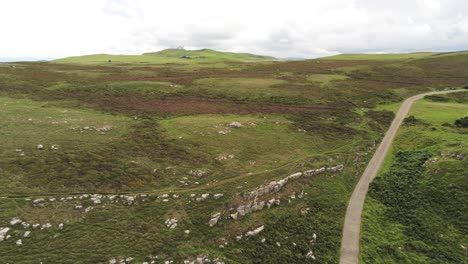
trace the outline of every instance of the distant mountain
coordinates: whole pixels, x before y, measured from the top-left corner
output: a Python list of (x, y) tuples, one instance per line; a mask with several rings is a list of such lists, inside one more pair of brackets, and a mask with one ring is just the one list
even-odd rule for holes
[(263, 56), (246, 53), (223, 52), (209, 49), (194, 50), (176, 49), (166, 49), (161, 51), (155, 52), (145, 53), (141, 55), (122, 55), (100, 54), (70, 57), (54, 60), (54, 62), (63, 63), (146, 63), (153, 64), (176, 63), (192, 63), (235, 62), (252, 62), (277, 60), (275, 57)]

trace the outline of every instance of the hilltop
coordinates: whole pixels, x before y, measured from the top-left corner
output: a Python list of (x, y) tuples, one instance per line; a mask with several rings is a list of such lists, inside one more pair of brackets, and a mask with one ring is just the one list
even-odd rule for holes
[(249, 62), (270, 61), (277, 60), (273, 57), (243, 53), (224, 52), (208, 49), (193, 50), (177, 49), (166, 49), (156, 52), (151, 52), (138, 55), (125, 55), (103, 54), (99, 54), (79, 56), (69, 57), (55, 60), (52, 62), (63, 63), (98, 64), (103, 63), (137, 63), (156, 64), (177, 63), (181, 64), (198, 63), (234, 62)]

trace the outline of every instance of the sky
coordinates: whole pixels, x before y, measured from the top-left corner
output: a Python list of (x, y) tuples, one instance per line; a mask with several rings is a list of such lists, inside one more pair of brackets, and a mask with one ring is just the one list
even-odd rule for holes
[(0, 58), (48, 59), (99, 53), (124, 54), (138, 54), (183, 46), (187, 49), (209, 48), (223, 51), (246, 52), (283, 58), (289, 57), (312, 58), (344, 53), (363, 53), (468, 50), (468, 0), (253, 0), (47, 0), (0, 0)]

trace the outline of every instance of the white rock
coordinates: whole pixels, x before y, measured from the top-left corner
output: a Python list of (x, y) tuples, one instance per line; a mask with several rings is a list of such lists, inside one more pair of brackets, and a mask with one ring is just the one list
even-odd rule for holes
[(310, 251), (306, 254), (306, 258), (315, 260), (316, 259), (312, 251)]
[(246, 234), (246, 236), (254, 236), (263, 231), (264, 229), (264, 225), (261, 226), (251, 231), (248, 231)]
[(21, 239), (20, 239), (16, 241), (16, 245), (20, 246), (21, 245), (23, 244)]
[(177, 226), (178, 220), (175, 218), (171, 218), (173, 219), (166, 219), (165, 224), (165, 225), (171, 229), (173, 229)]
[(52, 144), (54, 145), (51, 145), (50, 149), (53, 150), (57, 150), (61, 147), (60, 146), (56, 144)]
[(218, 199), (224, 196), (224, 194), (220, 193), (216, 194), (213, 195), (214, 199)]
[(184, 230), (185, 235), (186, 234), (190, 234), (190, 230)]
[(41, 230), (44, 229), (52, 227), (53, 226), (49, 223), (45, 223), (47, 224), (43, 224), (41, 227)]
[(19, 223), (22, 223), (22, 220), (18, 219), (20, 218), (15, 217), (10, 220), (10, 225), (15, 225)]
[(24, 235), (22, 236), (26, 237), (30, 237), (29, 236), (31, 232), (32, 231), (25, 231)]
[(230, 216), (233, 220), (237, 220), (238, 218), (238, 214), (240, 213), (237, 212), (233, 214), (230, 214)]
[(62, 224), (61, 222), (58, 226), (59, 231), (60, 230), (63, 230), (64, 226), (63, 222)]
[(289, 179), (296, 179), (302, 176), (303, 175), (302, 172), (300, 172), (292, 174), (287, 177)]
[(210, 227), (215, 226), (218, 221), (221, 215), (221, 213), (217, 213), (211, 216), (213, 217), (209, 220), (209, 223), (208, 223)]
[(35, 204), (40, 203), (45, 201), (45, 199), (43, 198), (40, 198), (33, 200), (34, 205)]
[(127, 203), (128, 205), (132, 205), (135, 200), (135, 197), (133, 196), (127, 196), (126, 201), (127, 199)]
[(37, 147), (38, 150), (43, 150), (44, 148), (45, 147), (41, 144), (38, 144)]
[(7, 236), (7, 234), (10, 229), (11, 228), (5, 227), (4, 228), (0, 228), (0, 241), (6, 240), (5, 239)]
[(229, 125), (229, 127), (234, 128), (241, 128), (244, 126), (239, 122), (234, 121), (236, 122), (231, 122)]

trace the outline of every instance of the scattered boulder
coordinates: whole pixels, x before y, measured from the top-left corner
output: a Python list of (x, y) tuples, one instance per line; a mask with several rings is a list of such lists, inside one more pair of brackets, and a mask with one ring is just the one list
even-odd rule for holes
[(33, 199), (33, 204), (37, 204), (45, 201), (45, 199), (43, 198), (39, 198), (34, 200)]
[(238, 212), (234, 212), (236, 213), (230, 214), (230, 216), (233, 220), (237, 220), (238, 218), (239, 213)]
[(22, 223), (22, 220), (18, 219), (20, 218), (15, 217), (10, 220), (10, 225), (12, 225), (12, 226), (17, 224)]
[(49, 223), (45, 223), (47, 224), (43, 224), (41, 227), (41, 230), (46, 229), (51, 227), (53, 226)]
[(226, 154), (222, 154), (218, 156), (215, 159), (219, 161), (231, 159), (233, 159), (235, 156), (231, 154), (227, 155)]
[(105, 125), (105, 126), (98, 128), (96, 128), (97, 131), (102, 132), (106, 132), (110, 131), (113, 127), (109, 125)]
[(306, 255), (305, 257), (308, 259), (310, 259), (315, 260), (316, 258), (313, 253), (311, 249)]
[(203, 169), (192, 169), (194, 170), (190, 170), (189, 173), (189, 174), (193, 176), (200, 177), (204, 176), (207, 172), (207, 170)]
[(231, 122), (229, 125), (230, 128), (241, 128), (244, 126), (239, 122)]
[(40, 144), (38, 144), (37, 147), (38, 150), (44, 150), (44, 145)]
[(220, 193), (216, 194), (213, 195), (214, 199), (218, 199), (224, 196), (224, 194)]
[(254, 236), (258, 234), (264, 230), (264, 225), (261, 226), (251, 231), (248, 231), (245, 236)]
[(7, 227), (1, 228), (0, 226), (0, 241), (2, 241), (6, 239), (7, 238), (7, 234), (10, 229), (11, 228)]
[(217, 224), (218, 221), (221, 215), (221, 213), (217, 212), (219, 213), (217, 213), (211, 216), (213, 217), (211, 218), (208, 223), (210, 227), (211, 227)]
[(54, 145), (51, 145), (50, 149), (53, 150), (57, 150), (61, 147), (60, 146), (56, 144), (52, 144)]
[(165, 223), (167, 227), (171, 228), (169, 229), (173, 229), (177, 226), (178, 220), (179, 219), (174, 218), (170, 219), (166, 219)]
[(16, 241), (16, 245), (21, 246), (23, 244), (21, 239), (19, 239)]

